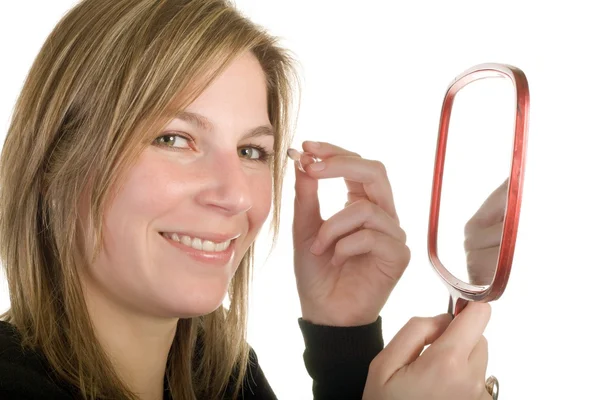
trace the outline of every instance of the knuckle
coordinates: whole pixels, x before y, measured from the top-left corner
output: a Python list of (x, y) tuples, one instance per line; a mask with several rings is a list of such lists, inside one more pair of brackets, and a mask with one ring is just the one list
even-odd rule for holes
[(403, 251), (403, 259), (404, 263), (408, 265), (411, 259), (412, 254), (410, 249), (409, 247), (405, 245)]
[(470, 236), (465, 233), (465, 238), (463, 242), (463, 248), (467, 251), (469, 250), (473, 247), (472, 242), (472, 236)]
[(479, 258), (476, 251), (468, 250), (465, 253), (465, 258), (468, 266), (469, 265), (476, 265), (478, 264), (478, 260)]
[(368, 369), (368, 376), (372, 376), (377, 375), (379, 371), (382, 367), (385, 359), (384, 355), (381, 353), (375, 357), (370, 363)]
[(483, 348), (487, 348), (488, 346), (488, 342), (487, 338), (483, 335), (482, 335), (479, 343)]
[(329, 220), (325, 220), (327, 221), (324, 221), (321, 227), (317, 233), (316, 239), (323, 243), (328, 241), (331, 235), (331, 221)]
[(482, 393), (487, 391), (486, 388), (484, 380), (480, 379), (475, 379), (474, 383), (474, 387), (475, 395), (479, 395)]
[(362, 215), (366, 218), (372, 217), (375, 213), (375, 206), (370, 200), (366, 199), (361, 199), (356, 202), (356, 203)]
[(406, 325), (409, 329), (417, 331), (421, 331), (425, 329), (426, 323), (426, 319), (422, 317), (411, 317), (407, 323)]
[(383, 175), (383, 176), (387, 176), (387, 170), (384, 163), (378, 160), (373, 160), (372, 163), (373, 167), (377, 173)]
[(345, 255), (347, 251), (347, 247), (344, 240), (337, 241), (334, 248), (334, 254), (340, 256), (341, 256)]
[(468, 398), (474, 399), (478, 399), (482, 396), (480, 395), (485, 392), (485, 385), (482, 379), (473, 379), (469, 382), (467, 391), (468, 395)]
[(406, 245), (407, 237), (406, 231), (404, 229), (400, 228), (399, 233), (400, 241), (405, 245)]
[(471, 219), (465, 224), (464, 228), (464, 232), (463, 232), (465, 236), (469, 236), (474, 229), (474, 224), (475, 224), (473, 219)]
[(375, 234), (373, 231), (369, 230), (364, 230), (361, 235), (361, 239), (364, 245), (368, 247), (369, 246), (373, 245), (375, 242)]
[(446, 378), (453, 376), (457, 371), (461, 371), (462, 367), (461, 362), (457, 356), (453, 351), (446, 351), (440, 355), (439, 362), (437, 366), (441, 375)]

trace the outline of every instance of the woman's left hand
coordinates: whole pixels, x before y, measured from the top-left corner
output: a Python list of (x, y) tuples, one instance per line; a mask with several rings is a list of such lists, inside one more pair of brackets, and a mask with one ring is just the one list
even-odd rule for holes
[[(363, 159), (357, 154), (327, 143), (304, 142), (303, 150), (314, 154), (321, 162), (305, 166), (306, 173), (296, 168), (296, 192), (294, 222), (293, 226), (295, 271), (303, 319), (315, 324), (334, 326), (356, 326), (369, 324), (375, 321), (394, 287), (402, 275), (410, 260), (410, 252), (406, 244), (406, 234), (400, 226), (394, 203), (392, 191), (385, 168), (381, 162)], [(339, 177), (344, 178), (348, 191), (348, 201), (343, 209), (325, 221), (321, 218), (317, 192), (318, 180)]]

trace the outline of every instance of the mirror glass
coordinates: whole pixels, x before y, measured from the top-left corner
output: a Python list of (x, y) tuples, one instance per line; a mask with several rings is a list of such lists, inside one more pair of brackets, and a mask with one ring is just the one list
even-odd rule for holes
[(503, 224), (506, 207), (508, 178), (510, 174), (514, 137), (516, 96), (513, 84), (509, 78), (496, 77), (476, 80), (463, 87), (456, 95), (452, 107), (447, 140), (441, 194), (437, 243), (438, 256), (442, 265), (459, 280), (484, 287), (489, 286), (494, 278), (502, 235)]

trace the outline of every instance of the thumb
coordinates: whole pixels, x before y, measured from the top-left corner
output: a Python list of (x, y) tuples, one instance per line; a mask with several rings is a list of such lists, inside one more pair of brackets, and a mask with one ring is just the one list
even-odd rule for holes
[(318, 195), (318, 180), (309, 176), (298, 167), (297, 163), (301, 162), (304, 167), (313, 162), (310, 156), (302, 155), (298, 152), (292, 157), (300, 161), (294, 161), (295, 177), (295, 193), (294, 208), (293, 233), (296, 240), (304, 241), (315, 235), (322, 223)]
[(379, 373), (379, 377), (383, 382), (387, 382), (397, 371), (414, 362), (422, 352), (425, 347), (439, 338), (451, 322), (451, 316), (448, 314), (442, 314), (435, 317), (429, 318), (422, 318), (416, 317), (411, 319), (394, 337), (376, 358), (378, 364), (380, 368)]

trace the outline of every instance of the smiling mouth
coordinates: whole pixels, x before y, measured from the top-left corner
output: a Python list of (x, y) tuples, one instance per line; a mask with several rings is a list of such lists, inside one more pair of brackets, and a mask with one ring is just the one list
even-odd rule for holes
[(175, 233), (162, 232), (161, 235), (166, 238), (189, 248), (192, 249), (208, 253), (217, 253), (226, 252), (231, 246), (235, 239), (231, 239), (221, 242), (214, 242), (206, 239), (202, 239), (181, 234)]

